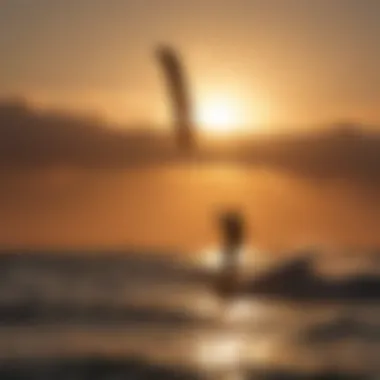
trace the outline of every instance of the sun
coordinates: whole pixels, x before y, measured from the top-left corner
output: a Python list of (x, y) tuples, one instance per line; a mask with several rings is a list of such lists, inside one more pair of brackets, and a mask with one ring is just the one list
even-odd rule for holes
[(236, 99), (225, 96), (208, 97), (206, 100), (200, 103), (196, 113), (196, 118), (201, 130), (207, 133), (218, 134), (227, 134), (241, 131), (246, 123), (246, 114), (241, 103), (239, 103)]

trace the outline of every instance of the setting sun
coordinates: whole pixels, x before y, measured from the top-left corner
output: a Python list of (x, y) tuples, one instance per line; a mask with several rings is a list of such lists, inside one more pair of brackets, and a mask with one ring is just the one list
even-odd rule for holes
[(203, 131), (209, 133), (232, 133), (241, 130), (243, 125), (247, 123), (247, 117), (241, 104), (234, 98), (223, 97), (219, 96), (220, 97), (209, 98), (202, 102), (198, 107), (196, 117), (198, 123)]

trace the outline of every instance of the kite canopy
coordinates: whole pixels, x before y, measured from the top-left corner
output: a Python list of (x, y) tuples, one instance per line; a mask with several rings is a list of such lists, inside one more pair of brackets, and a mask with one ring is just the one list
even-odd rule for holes
[(189, 88), (185, 76), (183, 65), (178, 54), (172, 47), (162, 46), (157, 49), (157, 56), (162, 67), (165, 75), (172, 107), (173, 117), (176, 127), (176, 135), (178, 146), (182, 149), (188, 150), (193, 148), (195, 142), (194, 129), (192, 118), (192, 108), (189, 93)]

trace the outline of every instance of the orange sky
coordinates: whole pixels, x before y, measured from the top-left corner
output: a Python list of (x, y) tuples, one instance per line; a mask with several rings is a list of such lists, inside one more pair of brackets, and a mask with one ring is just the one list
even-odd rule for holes
[(379, 122), (380, 78), (379, 70), (380, 50), (377, 39), (380, 27), (376, 16), (380, 10), (380, 3), (375, 0), (322, 0), (315, 2), (296, 0), (208, 0), (159, 0), (83, 0), (26, 2), (25, 1), (3, 1), (0, 17), (0, 53), (2, 60), (0, 71), (0, 95), (23, 94), (40, 105), (79, 110), (94, 110), (113, 120), (130, 124), (139, 121), (157, 124), (169, 120), (160, 73), (153, 59), (153, 50), (156, 44), (163, 41), (177, 47), (184, 55), (191, 79), (194, 98), (198, 108), (203, 109), (221, 95), (240, 105), (239, 121), (247, 123), (297, 124), (316, 123), (347, 118), (369, 123)]
[[(163, 79), (154, 57), (154, 47), (163, 42), (178, 48), (185, 59), (195, 103), (197, 122), (218, 122), (218, 134), (225, 124), (244, 124), (247, 130), (276, 131), (295, 125), (309, 131), (313, 125), (344, 120), (375, 124), (380, 123), (380, 46), (378, 42), (380, 2), (375, 0), (102, 0), (0, 0), (0, 99), (18, 95), (25, 97), (37, 106), (81, 112), (95, 112), (108, 120), (132, 127), (145, 122), (155, 127), (169, 122), (169, 111)], [(327, 136), (309, 161), (302, 159), (310, 153), (302, 138), (290, 155), (280, 142), (267, 152), (258, 145), (251, 151), (267, 159), (268, 166), (261, 172), (253, 165), (249, 171), (238, 167), (231, 171), (212, 168), (190, 168), (172, 173), (162, 169), (152, 172), (123, 167), (130, 146), (149, 157), (151, 145), (143, 151), (133, 138), (106, 128), (93, 128), (93, 122), (79, 121), (76, 126), (64, 118), (59, 123), (37, 113), (32, 108), (9, 114), (6, 107), (2, 130), (0, 192), (0, 246), (75, 246), (128, 245), (191, 248), (208, 244), (215, 239), (214, 210), (236, 203), (245, 210), (250, 221), (250, 238), (270, 248), (294, 247), (299, 244), (322, 241), (327, 244), (380, 245), (377, 229), (380, 223), (377, 167), (379, 138), (371, 136), (364, 140), (360, 134), (346, 133)], [(275, 149), (279, 150), (280, 170), (300, 164), (300, 178), (285, 177), (271, 171)], [(371, 151), (358, 160), (357, 140)], [(331, 168), (335, 167), (334, 178), (318, 178)], [(308, 179), (314, 161), (317, 170)], [(336, 155), (335, 146), (340, 147), (342, 156)], [(284, 152), (289, 160), (283, 164)], [(348, 172), (353, 178), (344, 177)]]
[(7, 178), (2, 176), (0, 195), (0, 247), (11, 247), (79, 248), (88, 247), (130, 247), (164, 249), (172, 249), (184, 252), (192, 252), (217, 243), (218, 239), (215, 216), (227, 207), (238, 207), (243, 210), (248, 224), (247, 243), (252, 243), (270, 251), (283, 251), (313, 246), (333, 249), (345, 247), (370, 249), (380, 245), (378, 227), (380, 220), (378, 191), (344, 182), (298, 179), (265, 170), (247, 169), (232, 167), (179, 169), (95, 171), (54, 169), (29, 172), (18, 172)]

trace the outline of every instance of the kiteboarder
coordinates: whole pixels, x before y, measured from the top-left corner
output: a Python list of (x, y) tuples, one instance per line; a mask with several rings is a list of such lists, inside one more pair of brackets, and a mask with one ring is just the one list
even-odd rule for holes
[(244, 236), (244, 220), (240, 212), (230, 211), (222, 214), (219, 218), (219, 223), (222, 236), (222, 248), (221, 252), (222, 258), (222, 264), (218, 279), (217, 290), (219, 294), (223, 297), (231, 295), (237, 290), (238, 280), (238, 259), (241, 252)]

